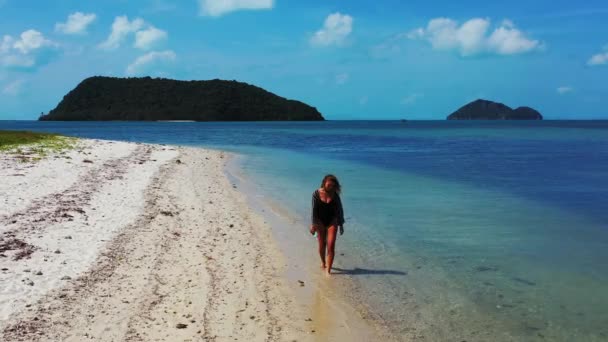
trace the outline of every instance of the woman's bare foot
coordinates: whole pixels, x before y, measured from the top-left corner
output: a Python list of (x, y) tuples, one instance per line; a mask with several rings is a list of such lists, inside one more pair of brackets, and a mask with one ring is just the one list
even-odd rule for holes
[(325, 269), (326, 267), (325, 263), (322, 263), (321, 265), (321, 269)]

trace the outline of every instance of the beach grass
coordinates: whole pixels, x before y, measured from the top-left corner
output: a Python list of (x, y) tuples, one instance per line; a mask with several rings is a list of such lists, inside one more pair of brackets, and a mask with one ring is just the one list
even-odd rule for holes
[(0, 131), (0, 152), (5, 152), (11, 154), (15, 154), (23, 160), (39, 160), (53, 152), (61, 152), (76, 147), (77, 138), (68, 137), (50, 133), (39, 133), (27, 131)]

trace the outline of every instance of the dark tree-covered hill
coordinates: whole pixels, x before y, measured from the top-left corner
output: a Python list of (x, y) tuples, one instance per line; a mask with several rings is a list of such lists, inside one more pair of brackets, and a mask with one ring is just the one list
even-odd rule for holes
[(462, 107), (447, 117), (448, 120), (542, 120), (543, 118), (539, 112), (529, 107), (520, 107), (514, 110), (504, 104), (486, 100), (478, 99)]
[(206, 81), (182, 81), (147, 77), (139, 78), (118, 78), (97, 76), (83, 80), (76, 88), (69, 92), (57, 106), (47, 114), (41, 116), (39, 120), (76, 121), (101, 121), (114, 120), (137, 121), (174, 120), (216, 121), (273, 121), (294, 120), (301, 121), (324, 120), (323, 116), (313, 107), (298, 101), (285, 99), (258, 87), (237, 81), (212, 80)]

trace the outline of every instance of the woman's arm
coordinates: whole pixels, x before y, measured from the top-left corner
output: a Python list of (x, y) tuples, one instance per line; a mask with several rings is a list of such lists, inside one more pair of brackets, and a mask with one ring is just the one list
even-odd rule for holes
[(344, 224), (344, 208), (342, 208), (342, 200), (340, 199), (340, 195), (336, 194), (336, 198), (338, 206), (337, 210), (338, 210), (337, 214), (338, 218), (338, 226), (342, 227)]
[(311, 212), (311, 226), (310, 230), (311, 234), (314, 234), (315, 226), (317, 225), (319, 221), (318, 214), (318, 201), (317, 190), (315, 190), (312, 195)]

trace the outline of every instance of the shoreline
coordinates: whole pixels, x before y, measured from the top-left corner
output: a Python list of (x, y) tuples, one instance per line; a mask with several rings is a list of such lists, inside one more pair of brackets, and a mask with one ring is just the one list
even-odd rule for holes
[[(285, 272), (288, 264), (271, 232), (271, 226), (250, 207), (245, 194), (233, 186), (225, 173), (228, 153), (219, 150), (82, 139), (77, 149), (60, 154), (52, 154), (38, 163), (10, 163), (0, 171), (8, 182), (0, 189), (7, 194), (4, 209), (0, 214), (0, 241), (3, 245), (0, 300), (0, 335), (4, 341), (81, 340), (173, 340), (177, 338), (216, 340), (322, 340), (333, 339), (360, 340), (360, 330), (341, 324), (328, 328), (323, 326), (322, 312), (332, 318), (340, 311), (322, 304), (322, 310), (313, 310), (318, 303), (306, 302), (297, 292), (299, 286)], [(313, 287), (306, 281), (303, 289)]]
[[(348, 299), (343, 293), (347, 287), (339, 288), (351, 280), (340, 277), (340, 273), (335, 273), (328, 277), (319, 269), (316, 239), (312, 238), (307, 232), (307, 228), (298, 223), (295, 215), (273, 198), (268, 198), (257, 188), (253, 181), (240, 166), (242, 159), (248, 157), (234, 153), (224, 169), (228, 178), (234, 182), (245, 197), (249, 207), (267, 222), (275, 242), (281, 253), (286, 259), (284, 275), (288, 280), (290, 284), (297, 284), (302, 281), (307, 286), (292, 286), (297, 299), (317, 321), (321, 320), (324, 324), (315, 326), (325, 340), (341, 340), (348, 336), (348, 341), (390, 341), (398, 339), (379, 323), (368, 319), (374, 316), (371, 312), (363, 311)], [(341, 254), (338, 246), (337, 255)]]

